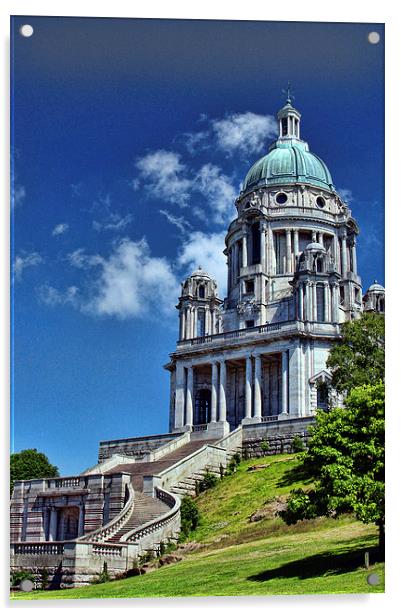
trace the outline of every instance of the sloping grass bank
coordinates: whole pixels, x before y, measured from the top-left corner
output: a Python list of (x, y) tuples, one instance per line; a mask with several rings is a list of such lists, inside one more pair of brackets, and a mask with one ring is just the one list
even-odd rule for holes
[[(28, 600), (45, 599), (160, 597), (332, 593), (355, 593), (384, 592), (384, 564), (374, 562), (377, 533), (374, 525), (364, 525), (347, 516), (338, 520), (322, 519), (304, 522), (288, 527), (274, 514), (281, 501), (292, 489), (307, 485), (296, 456), (282, 455), (242, 462), (235, 474), (224, 479), (214, 488), (200, 495), (197, 500), (202, 516), (201, 524), (187, 539), (201, 544), (196, 551), (185, 554), (184, 560), (137, 577), (83, 588), (49, 592), (15, 593), (14, 598)], [(380, 583), (374, 587), (367, 584), (367, 574), (378, 572)], [(370, 552), (372, 565), (369, 571), (363, 568), (365, 550)], [(267, 512), (267, 516), (255, 522), (250, 522), (250, 516), (259, 511)], [(247, 470), (251, 465), (270, 465), (251, 472)]]

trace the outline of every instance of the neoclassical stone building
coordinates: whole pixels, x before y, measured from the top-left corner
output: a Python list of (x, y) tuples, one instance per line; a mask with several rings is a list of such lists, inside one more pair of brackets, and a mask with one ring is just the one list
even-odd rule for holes
[(301, 115), (289, 99), (278, 113), (279, 135), (264, 156), (253, 165), (246, 175), (242, 190), (235, 203), (237, 215), (228, 228), (224, 253), (227, 258), (227, 297), (222, 301), (219, 297), (216, 283), (211, 276), (200, 268), (183, 282), (179, 305), (179, 341), (167, 367), (171, 374), (170, 431), (203, 431), (205, 438), (224, 435), (238, 426), (312, 416), (317, 407), (327, 408), (330, 391), (330, 375), (325, 368), (330, 345), (339, 337), (339, 323), (358, 317), (363, 309), (384, 309), (384, 288), (373, 284), (364, 299), (357, 267), (356, 239), (359, 231), (350, 209), (336, 190), (326, 164), (309, 149), (308, 143), (301, 138)]
[(268, 453), (290, 452), (295, 434), (306, 440), (317, 408), (327, 408), (332, 395), (326, 361), (331, 344), (340, 337), (340, 323), (357, 317), (364, 310), (384, 311), (384, 288), (375, 282), (363, 297), (360, 277), (357, 272), (356, 238), (359, 230), (350, 210), (334, 188), (329, 169), (301, 138), (300, 115), (289, 100), (278, 113), (279, 136), (266, 154), (250, 168), (236, 203), (237, 215), (228, 228), (224, 252), (227, 258), (227, 298), (220, 300), (215, 280), (199, 267), (183, 284), (177, 307), (179, 315), (179, 340), (167, 368), (171, 373), (170, 433), (100, 442), (97, 464), (76, 476), (16, 481), (11, 502), (11, 570), (30, 570), (40, 585), (43, 568), (50, 573), (51, 587), (87, 585), (106, 566), (113, 577), (133, 567), (140, 555), (161, 552), (161, 545), (176, 539), (180, 531), (180, 499), (183, 494), (196, 494), (199, 478), (207, 471), (219, 476), (237, 451), (251, 456)]

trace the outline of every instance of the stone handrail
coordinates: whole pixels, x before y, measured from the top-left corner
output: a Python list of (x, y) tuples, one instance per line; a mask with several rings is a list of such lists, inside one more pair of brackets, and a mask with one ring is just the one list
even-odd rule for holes
[(215, 445), (223, 448), (228, 451), (230, 451), (235, 448), (242, 446), (242, 426), (240, 425), (234, 430), (216, 442)]
[(143, 478), (143, 492), (152, 496), (156, 487), (169, 488), (170, 485), (174, 485), (184, 478), (208, 466), (219, 466), (220, 463), (225, 465), (227, 460), (226, 455), (226, 450), (218, 445), (207, 444), (184, 458), (176, 462), (156, 475), (145, 475)]
[(156, 486), (155, 491), (155, 497), (167, 504), (171, 509), (157, 518), (148, 522), (147, 522), (136, 528), (131, 530), (121, 537), (121, 542), (139, 542), (142, 537), (155, 533), (159, 529), (171, 524), (175, 523), (180, 514), (180, 508), (181, 502), (178, 496), (172, 494)]
[(86, 534), (78, 539), (79, 542), (85, 542), (89, 540), (93, 543), (98, 542), (100, 543), (107, 540), (107, 538), (118, 532), (131, 515), (133, 511), (135, 503), (134, 492), (132, 485), (128, 482), (129, 497), (126, 504), (119, 514), (103, 526), (96, 530)]
[(186, 444), (190, 441), (190, 432), (185, 432), (179, 435), (175, 438), (158, 448), (148, 454), (143, 461), (147, 461), (151, 462), (159, 460), (162, 457), (172, 452)]

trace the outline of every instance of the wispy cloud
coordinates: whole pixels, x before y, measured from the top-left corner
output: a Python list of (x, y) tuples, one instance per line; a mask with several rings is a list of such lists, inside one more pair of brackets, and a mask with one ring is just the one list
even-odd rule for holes
[(40, 302), (44, 304), (48, 305), (52, 307), (60, 305), (70, 304), (74, 306), (78, 306), (78, 288), (74, 286), (68, 287), (65, 291), (61, 291), (55, 288), (50, 285), (45, 284), (40, 286), (37, 290), (37, 295)]
[(340, 196), (345, 203), (349, 204), (354, 201), (354, 197), (352, 192), (350, 189), (346, 188), (338, 188), (337, 191)]
[(194, 231), (189, 236), (181, 248), (177, 261), (177, 263), (184, 271), (185, 277), (200, 266), (214, 278), (217, 282), (220, 297), (224, 297), (226, 292), (227, 269), (226, 262), (226, 257), (223, 253), (223, 249), (225, 245), (225, 232), (208, 234), (198, 231)]
[(124, 229), (132, 222), (133, 218), (132, 214), (128, 214), (123, 216), (116, 212), (111, 212), (108, 218), (104, 221), (100, 221), (94, 220), (92, 223), (93, 229), (99, 232), (102, 231), (120, 231)]
[(273, 116), (256, 114), (250, 111), (242, 113), (233, 113), (228, 115), (223, 119), (218, 119), (212, 120), (212, 126), (217, 142), (218, 147), (229, 155), (236, 153), (246, 156), (259, 153), (268, 147), (266, 141), (273, 138), (277, 135), (277, 121)]
[(59, 223), (61, 224), (57, 224), (52, 231), (52, 236), (57, 236), (65, 234), (69, 229), (69, 224), (65, 223)]
[(75, 183), (71, 183), (70, 186), (71, 190), (71, 194), (73, 197), (77, 197), (81, 196), (83, 184), (83, 182), (79, 182)]
[(122, 319), (135, 317), (146, 318), (162, 313), (168, 315), (174, 315), (174, 305), (177, 299), (178, 285), (177, 279), (168, 260), (162, 257), (152, 257), (146, 239), (134, 242), (128, 239), (124, 239), (114, 245), (113, 251), (107, 258), (99, 255), (87, 255), (81, 248), (71, 254), (69, 259), (71, 264), (81, 269), (86, 269), (90, 271), (90, 280), (86, 288), (85, 298), (80, 303), (80, 310), (90, 315), (116, 317)]
[(228, 219), (233, 217), (234, 211), (234, 202), (236, 195), (236, 191), (230, 178), (224, 174), (218, 166), (209, 163), (202, 166), (195, 179), (194, 185), (194, 189), (200, 192), (206, 199), (211, 210), (211, 214), (213, 221), (219, 224), (226, 222)]
[(11, 195), (11, 208), (14, 209), (22, 205), (23, 201), (24, 201), (26, 196), (26, 192), (25, 187), (19, 184), (12, 182)]
[(17, 255), (14, 261), (14, 275), (16, 280), (21, 280), (23, 273), (25, 269), (37, 266), (43, 262), (43, 257), (39, 253), (35, 252), (29, 253), (24, 253)]
[(158, 211), (173, 225), (177, 227), (183, 234), (191, 228), (191, 224), (182, 216), (176, 216), (170, 212), (162, 209)]
[(139, 177), (135, 179), (132, 185), (134, 189), (142, 188), (151, 196), (176, 204), (181, 207), (186, 207), (190, 196), (191, 180), (186, 176), (187, 170), (186, 165), (182, 163), (180, 154), (172, 151), (161, 150), (157, 150), (137, 160), (136, 165), (139, 172)]

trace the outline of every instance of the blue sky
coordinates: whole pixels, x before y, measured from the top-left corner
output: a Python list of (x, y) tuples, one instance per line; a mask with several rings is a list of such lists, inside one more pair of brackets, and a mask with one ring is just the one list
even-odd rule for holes
[[(73, 474), (96, 462), (98, 440), (167, 431), (169, 376), (162, 368), (175, 346), (178, 324), (175, 306), (181, 280), (200, 264), (216, 276), (223, 296), (225, 280), (224, 233), (235, 212), (233, 201), (251, 164), (264, 153), (275, 136), (275, 114), (283, 102), (282, 90), (290, 79), (295, 95), (295, 104), (302, 114), (301, 135), (328, 165), (337, 189), (343, 192), (361, 229), (358, 245), (359, 270), (365, 289), (375, 278), (384, 283), (384, 176), (383, 130), (384, 30), (380, 24), (350, 24), (20, 17), (12, 19), (12, 168), (13, 316), (12, 441), (15, 452), (31, 446), (45, 452), (64, 474)], [(32, 23), (34, 36), (25, 39), (17, 33), (22, 23)], [(381, 33), (381, 43), (369, 45), (366, 35), (373, 30)]]

